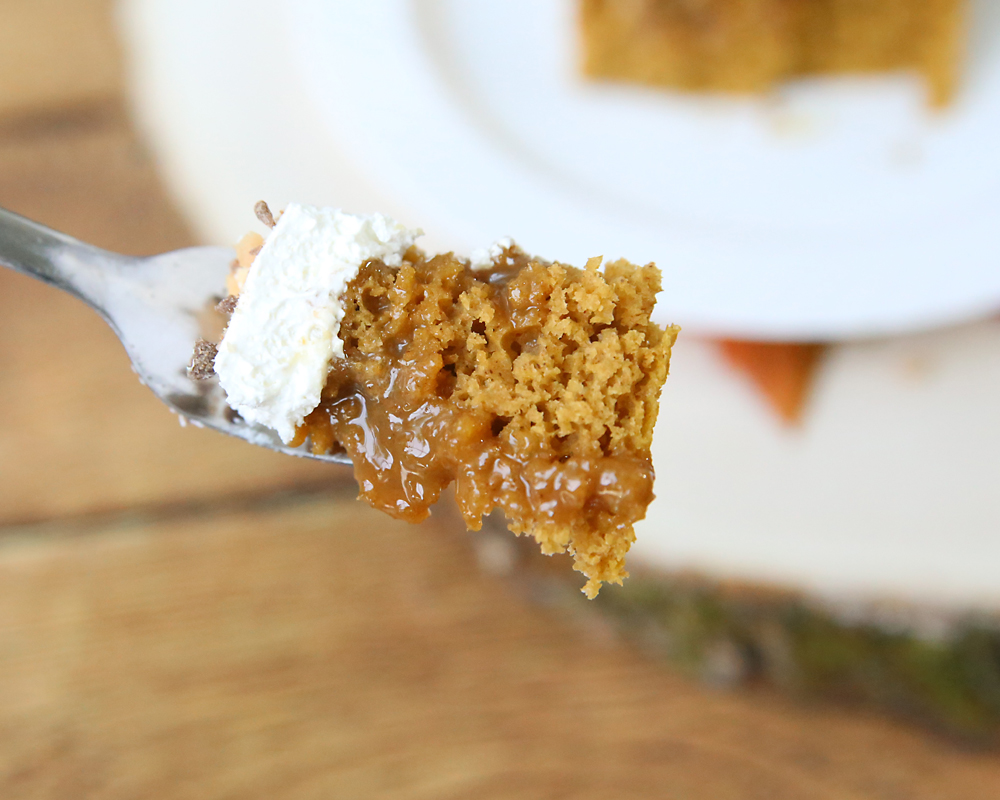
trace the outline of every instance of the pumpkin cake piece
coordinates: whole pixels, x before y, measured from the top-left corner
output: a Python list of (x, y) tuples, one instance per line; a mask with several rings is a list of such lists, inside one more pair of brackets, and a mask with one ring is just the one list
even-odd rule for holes
[(766, 91), (783, 80), (809, 75), (914, 71), (924, 76), (932, 105), (945, 105), (953, 97), (965, 44), (967, 0), (580, 0), (580, 22), (583, 44), (583, 72), (589, 76), (686, 90), (755, 93)]
[(677, 327), (662, 328), (649, 321), (661, 280), (657, 266), (612, 262), (600, 270), (601, 257), (579, 268), (530, 257), (507, 239), (466, 259), (450, 253), (429, 257), (412, 244), (418, 234), (381, 215), (355, 216), (335, 210), (291, 205), (277, 219), (268, 237), (244, 241), (229, 284), (237, 300), (213, 365), (231, 406), (248, 421), (274, 428), (287, 444), (308, 446), (315, 455), (343, 450), (351, 459), (363, 499), (401, 520), (422, 521), (445, 488), (454, 483), (456, 502), (469, 529), (479, 530), (483, 515), (501, 508), (513, 532), (534, 536), (546, 554), (569, 552), (587, 581), (583, 592), (595, 597), (602, 582), (620, 583), (625, 576), (624, 558), (634, 538), (633, 524), (643, 517), (654, 493), (650, 443)]

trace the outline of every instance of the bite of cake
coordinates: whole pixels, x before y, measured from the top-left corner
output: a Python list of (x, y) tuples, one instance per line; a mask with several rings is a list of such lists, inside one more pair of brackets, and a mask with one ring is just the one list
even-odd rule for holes
[[(625, 576), (624, 558), (634, 538), (633, 523), (642, 518), (654, 494), (650, 442), (677, 327), (659, 328), (649, 320), (661, 282), (657, 267), (591, 259), (583, 269), (530, 257), (507, 239), (465, 260), (451, 253), (428, 256), (413, 245), (419, 234), (382, 215), (362, 216), (292, 204), (275, 220), (261, 204), (257, 213), (272, 228), (266, 239), (252, 233), (241, 243), (229, 283), (231, 319), (211, 363), (231, 406), (247, 421), (273, 428), (286, 443), (320, 454), (342, 449), (352, 460), (361, 494), (371, 505), (401, 519), (420, 521), (450, 484), (468, 528), (479, 529), (483, 515), (501, 508), (513, 532), (533, 535), (546, 553), (569, 552), (587, 580), (585, 594), (595, 596), (602, 582), (620, 583)], [(194, 365), (202, 378), (207, 373), (205, 345)]]

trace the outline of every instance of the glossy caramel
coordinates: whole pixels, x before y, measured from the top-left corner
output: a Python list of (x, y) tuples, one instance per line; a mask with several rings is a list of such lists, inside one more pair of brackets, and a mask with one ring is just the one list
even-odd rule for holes
[(620, 582), (625, 575), (624, 558), (634, 538), (633, 523), (643, 517), (654, 492), (649, 443), (676, 329), (664, 330), (648, 322), (660, 280), (655, 265), (610, 264), (601, 275), (596, 258), (585, 270), (532, 260), (515, 248), (506, 250), (487, 271), (474, 271), (450, 253), (429, 259), (412, 249), (399, 270), (374, 261), (365, 265), (345, 296), (346, 315), (341, 330), (346, 358), (334, 362), (322, 402), (298, 431), (298, 444), (308, 439), (317, 454), (342, 446), (353, 461), (361, 495), (374, 506), (404, 520), (421, 521), (446, 487), (454, 482), (457, 503), (469, 528), (479, 529), (482, 516), (500, 507), (514, 532), (532, 534), (547, 554), (569, 551), (588, 580), (584, 592), (594, 597), (602, 581)]

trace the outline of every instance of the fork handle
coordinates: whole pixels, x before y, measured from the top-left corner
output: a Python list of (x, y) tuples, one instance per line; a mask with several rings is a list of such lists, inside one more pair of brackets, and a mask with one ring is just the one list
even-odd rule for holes
[(122, 261), (123, 257), (84, 243), (0, 207), (0, 264), (34, 277), (63, 290), (92, 305), (98, 305), (108, 276), (106, 267), (112, 263)]

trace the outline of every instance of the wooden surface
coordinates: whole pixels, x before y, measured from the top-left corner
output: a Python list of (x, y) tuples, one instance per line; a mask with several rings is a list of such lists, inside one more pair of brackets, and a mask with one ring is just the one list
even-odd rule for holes
[(113, 102), (119, 97), (123, 85), (118, 47), (110, 20), (112, 0), (0, 0), (0, 116), (8, 120), (16, 117), (86, 108)]
[[(185, 429), (135, 381), (116, 340), (91, 311), (41, 284), (0, 270), (0, 798), (701, 798), (1000, 799), (1000, 758), (958, 750), (940, 739), (860, 712), (797, 707), (764, 693), (726, 694), (678, 677), (619, 642), (599, 621), (539, 606), (507, 579), (482, 572), (467, 535), (446, 509), (429, 524), (412, 527), (389, 521), (357, 503), (345, 472), (270, 454), (204, 431)], [(117, 60), (109, 72), (107, 3), (0, 1), (5, 16), (4, 46), (0, 60), (0, 204), (102, 245), (132, 252), (161, 251), (190, 241), (121, 109)], [(9, 68), (45, 53), (64, 80), (28, 86)], [(81, 20), (70, 29), (49, 22), (70, 5)]]

